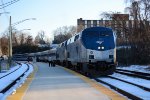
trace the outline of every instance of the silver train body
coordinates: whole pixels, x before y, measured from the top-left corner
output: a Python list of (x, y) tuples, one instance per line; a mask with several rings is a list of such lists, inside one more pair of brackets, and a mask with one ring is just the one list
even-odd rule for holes
[(28, 56), (34, 58), (32, 59), (36, 59), (37, 62), (47, 62), (50, 60), (48, 59), (50, 56), (52, 61), (56, 61), (56, 48), (55, 48), (53, 49), (52, 49), (40, 52), (32, 53), (28, 54)]
[(107, 28), (103, 27), (91, 27), (93, 28), (88, 28), (79, 33), (67, 40), (60, 44), (59, 45), (57, 48), (41, 52), (30, 54), (30, 56), (36, 56), (38, 62), (39, 61), (43, 61), (47, 62), (48, 61), (48, 57), (52, 57), (53, 62), (55, 62), (55, 63), (81, 72), (85, 74), (105, 75), (109, 75), (113, 73), (115, 71), (116, 65), (116, 46), (115, 37), (113, 32), (112, 29)]

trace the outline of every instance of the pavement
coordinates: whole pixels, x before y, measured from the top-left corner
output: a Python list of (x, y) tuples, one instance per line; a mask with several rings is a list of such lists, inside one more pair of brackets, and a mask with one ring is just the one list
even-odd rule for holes
[(57, 66), (55, 67), (48, 67), (48, 64), (44, 63), (37, 63), (38, 69), (38, 70), (33, 81), (27, 91), (23, 98), (23, 100), (110, 100), (110, 98), (96, 90), (86, 83), (81, 79), (79, 77), (72, 74), (68, 72), (62, 68)]
[(38, 62), (34, 63), (34, 73), (31, 74), (27, 79), (25, 83), (21, 88), (17, 89), (16, 94), (12, 95), (7, 98), (7, 100), (126, 100), (126, 98), (101, 85), (95, 81), (90, 79), (89, 78), (82, 75), (73, 71), (60, 66), (56, 65), (56, 67), (49, 67), (48, 63), (41, 63)]

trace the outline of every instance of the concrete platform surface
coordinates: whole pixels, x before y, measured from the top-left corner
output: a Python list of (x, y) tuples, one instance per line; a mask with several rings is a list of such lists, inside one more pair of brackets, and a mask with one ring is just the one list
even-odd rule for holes
[(54, 67), (48, 67), (48, 63), (36, 63), (38, 70), (36, 74), (34, 79), (30, 85), (28, 89), (23, 97), (23, 100), (110, 100), (110, 98), (106, 95), (104, 94), (92, 87), (84, 81), (79, 77), (65, 70), (61, 67), (58, 66)]

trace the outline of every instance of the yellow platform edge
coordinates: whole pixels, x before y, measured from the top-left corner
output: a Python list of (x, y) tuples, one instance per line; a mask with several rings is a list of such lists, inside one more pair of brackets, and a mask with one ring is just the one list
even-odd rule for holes
[(34, 77), (36, 72), (38, 71), (38, 67), (35, 65), (31, 63), (33, 67), (34, 70), (33, 71), (27, 78), (24, 84), (21, 84), (23, 85), (19, 88), (17, 88), (16, 93), (7, 97), (7, 100), (22, 100), (22, 98), (27, 90), (32, 81)]

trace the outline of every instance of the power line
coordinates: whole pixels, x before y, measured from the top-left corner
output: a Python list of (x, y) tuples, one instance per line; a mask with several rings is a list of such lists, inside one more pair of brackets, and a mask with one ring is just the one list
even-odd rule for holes
[(3, 6), (13, 2), (17, 0), (13, 0), (11, 1), (10, 1), (6, 3), (4, 3), (1, 5), (0, 6)]
[(0, 5), (1, 6), (3, 7), (0, 7), (0, 9), (2, 9), (11, 5), (21, 0), (14, 0), (12, 1), (11, 1), (7, 3)]
[[(9, 16), (5, 13), (6, 11), (5, 7), (7, 7), (21, 0), (12, 0), (6, 3), (2, 2), (4, 1), (2, 0), (1, 1), (0, 9), (3, 9), (4, 12), (7, 20), (9, 23)], [(6, 33), (6, 32), (7, 31), (3, 32)]]
[[(5, 7), (7, 7), (21, 0), (13, 0), (6, 3), (3, 2), (3, 0), (1, 0), (2, 5), (1, 3), (0, 8), (1, 10), (2, 8), (4, 12), (8, 22), (9, 22), (9, 16), (5, 13), (6, 11)], [(8, 28), (2, 33), (4, 34), (8, 33)]]
[[(9, 21), (9, 16), (5, 13), (6, 11), (6, 9), (4, 7), (3, 10), (4, 11), (7, 21)], [(3, 0), (1, 0), (2, 6), (4, 4)]]

